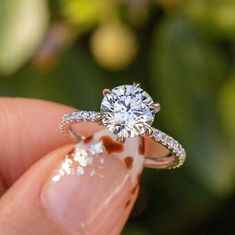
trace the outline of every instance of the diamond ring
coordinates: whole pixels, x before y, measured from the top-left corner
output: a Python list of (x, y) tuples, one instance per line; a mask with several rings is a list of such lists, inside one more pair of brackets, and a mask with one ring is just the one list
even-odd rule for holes
[[(151, 126), (154, 120), (156, 113), (160, 111), (160, 103), (154, 103), (149, 94), (141, 88), (139, 84), (135, 84), (131, 85), (124, 85), (116, 87), (111, 90), (107, 89), (103, 89), (103, 95), (104, 97), (101, 103), (100, 112), (90, 111), (78, 111), (65, 114), (62, 119), (60, 126), (61, 132), (77, 142), (85, 138), (81, 135), (73, 128), (73, 124), (85, 121), (94, 122), (105, 127), (117, 136), (117, 141), (124, 143), (126, 138), (133, 138), (138, 136), (142, 136), (149, 139), (150, 141), (151, 148), (154, 148), (152, 152), (162, 154), (162, 156), (145, 157), (145, 166), (152, 168), (166, 168), (170, 169), (179, 167), (184, 163), (186, 156), (184, 148), (174, 139), (163, 132)], [(158, 151), (155, 151), (160, 148), (163, 148)]]

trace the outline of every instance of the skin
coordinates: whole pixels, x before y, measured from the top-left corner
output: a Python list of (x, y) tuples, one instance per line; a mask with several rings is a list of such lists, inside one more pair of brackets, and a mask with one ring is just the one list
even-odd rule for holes
[[(40, 100), (13, 98), (0, 98), (0, 133), (1, 137), (0, 152), (0, 228), (1, 234), (8, 235), (35, 234), (33, 235), (49, 234), (68, 235), (72, 234), (83, 235), (83, 231), (77, 231), (71, 230), (62, 224), (56, 223), (48, 214), (42, 204), (40, 193), (52, 170), (58, 162), (72, 147), (70, 141), (59, 133), (58, 125), (63, 114), (74, 110), (74, 108), (59, 104)], [(138, 190), (137, 190), (130, 203), (120, 218), (115, 221), (115, 225), (109, 234), (114, 235), (120, 234), (127, 220), (134, 203), (137, 196)], [(101, 128), (94, 126), (90, 127), (87, 123), (79, 124), (79, 129), (86, 137)], [(97, 231), (97, 233), (102, 235), (102, 231)], [(86, 192), (86, 188), (82, 189)]]

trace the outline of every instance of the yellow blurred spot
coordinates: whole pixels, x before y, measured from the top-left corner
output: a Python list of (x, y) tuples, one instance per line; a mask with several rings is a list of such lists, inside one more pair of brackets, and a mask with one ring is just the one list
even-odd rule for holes
[(82, 26), (86, 28), (93, 24), (97, 22), (98, 15), (99, 9), (97, 0), (61, 0), (62, 2), (62, 8), (61, 6), (63, 16), (64, 16), (67, 22), (75, 25)]
[(136, 55), (137, 51), (137, 40), (135, 34), (131, 30), (131, 29), (126, 26), (119, 24), (115, 23), (105, 24), (98, 28), (92, 36), (91, 41), (91, 49), (94, 56), (98, 63), (107, 68), (116, 70), (121, 69), (130, 64)]
[(230, 30), (235, 31), (235, 4), (226, 4), (222, 5), (222, 4), (215, 9), (214, 13), (215, 19), (215, 23), (220, 27), (224, 29), (226, 29)]

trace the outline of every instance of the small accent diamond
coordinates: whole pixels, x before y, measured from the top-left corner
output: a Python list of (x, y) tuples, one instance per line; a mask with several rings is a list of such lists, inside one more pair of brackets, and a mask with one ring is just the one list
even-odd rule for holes
[(90, 114), (90, 119), (93, 121), (95, 121), (97, 114), (96, 112), (91, 111)]

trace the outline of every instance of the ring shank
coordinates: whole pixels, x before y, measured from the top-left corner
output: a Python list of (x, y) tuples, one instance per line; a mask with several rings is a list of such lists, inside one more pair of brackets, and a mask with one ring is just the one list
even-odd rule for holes
[(149, 168), (157, 168), (162, 169), (167, 168), (172, 165), (175, 159), (175, 156), (165, 147), (159, 143), (155, 141), (150, 138), (145, 138), (145, 149), (146, 147), (145, 153), (146, 157), (145, 158), (145, 166)]
[(94, 125), (96, 125), (94, 127), (95, 131), (97, 131), (102, 128), (100, 127), (102, 126), (97, 127), (98, 121), (97, 123), (97, 118), (99, 114), (98, 112), (82, 111), (77, 111), (69, 113), (68, 113), (64, 115), (60, 124), (60, 130), (62, 134), (68, 137), (73, 140), (73, 141), (78, 142), (86, 138), (87, 133), (90, 131), (86, 130), (86, 135), (82, 133), (81, 129), (82, 129), (80, 125), (77, 129), (75, 125), (76, 124), (81, 124), (85, 122), (89, 122)]
[[(184, 162), (186, 155), (184, 148), (175, 140), (169, 136), (165, 133), (159, 130), (152, 127), (153, 134), (150, 136), (144, 136), (146, 146), (149, 146), (147, 153), (149, 156), (145, 156), (144, 166), (149, 168), (166, 169), (172, 169), (181, 166)], [(86, 137), (79, 133), (78, 129), (76, 129), (74, 125), (83, 122), (90, 122), (97, 125), (103, 125), (98, 120), (100, 113), (91, 111), (78, 111), (66, 114), (65, 114), (61, 122), (60, 127), (62, 133), (70, 138), (75, 141), (78, 142), (82, 140)], [(100, 129), (105, 127), (104, 126), (100, 127)]]
[[(161, 163), (158, 168), (164, 167), (165, 168), (169, 168), (171, 169), (180, 167), (184, 162), (186, 157), (186, 153), (184, 149), (181, 144), (172, 137), (161, 131), (152, 127), (153, 133), (150, 140), (152, 142), (149, 144), (155, 147), (150, 148), (152, 151), (149, 152), (154, 152), (153, 150), (157, 150), (162, 152), (158, 155), (164, 156), (160, 158), (158, 158), (146, 157), (146, 163), (150, 168), (153, 163), (152, 161), (154, 160), (156, 165), (156, 161)], [(156, 152), (154, 155), (156, 156)], [(152, 155), (152, 153), (149, 154)]]

